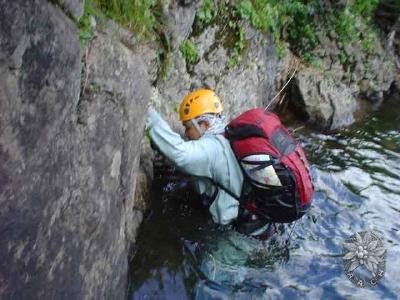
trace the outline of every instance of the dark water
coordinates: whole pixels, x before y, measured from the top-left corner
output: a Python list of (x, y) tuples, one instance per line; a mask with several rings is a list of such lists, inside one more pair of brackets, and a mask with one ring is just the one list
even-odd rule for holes
[[(155, 187), (150, 211), (144, 221), (139, 233), (136, 252), (131, 266), (132, 270), (130, 299), (290, 299), (294, 298), (323, 299), (399, 299), (400, 289), (400, 107), (388, 104), (382, 110), (372, 113), (362, 122), (352, 128), (329, 134), (303, 132), (297, 136), (302, 141), (312, 163), (316, 188), (316, 192), (311, 211), (293, 226), (280, 226), (278, 234), (266, 243), (240, 236), (227, 229), (214, 225), (207, 214), (201, 207), (195, 194), (184, 188), (174, 192), (160, 192), (160, 187)], [(342, 259), (342, 243), (357, 231), (372, 230), (381, 237), (387, 251), (385, 275), (374, 288), (359, 288), (349, 281), (345, 275)], [(165, 175), (160, 181), (165, 185)], [(174, 180), (166, 189), (175, 185)]]

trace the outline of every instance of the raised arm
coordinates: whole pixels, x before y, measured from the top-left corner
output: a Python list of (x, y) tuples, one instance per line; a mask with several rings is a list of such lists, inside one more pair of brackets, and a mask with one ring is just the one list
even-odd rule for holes
[(200, 176), (211, 177), (212, 175), (210, 171), (216, 159), (215, 146), (215, 141), (206, 137), (195, 141), (184, 141), (179, 134), (173, 131), (170, 127), (155, 110), (150, 110), (147, 119), (147, 127), (150, 137), (162, 153), (175, 164), (179, 168), (186, 173), (196, 176)]

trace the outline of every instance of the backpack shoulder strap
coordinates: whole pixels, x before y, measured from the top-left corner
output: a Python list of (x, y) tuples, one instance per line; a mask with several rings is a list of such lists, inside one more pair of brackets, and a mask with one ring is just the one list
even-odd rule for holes
[[(236, 195), (232, 192), (230, 191), (220, 184), (211, 179), (212, 178), (207, 177), (201, 177), (204, 178), (208, 179), (213, 185), (214, 185), (218, 188), (223, 190), (224, 191), (228, 194), (235, 199), (240, 202), (241, 197)], [(213, 196), (215, 199), (214, 195)]]

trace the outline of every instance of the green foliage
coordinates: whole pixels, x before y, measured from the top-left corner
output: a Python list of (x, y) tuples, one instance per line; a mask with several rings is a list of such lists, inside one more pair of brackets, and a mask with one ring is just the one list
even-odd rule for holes
[(258, 0), (242, 0), (237, 2), (235, 8), (242, 19), (249, 20), (254, 27), (264, 31), (268, 31), (272, 33), (275, 42), (279, 50), (283, 35), (287, 38), (295, 48), (300, 49), (304, 52), (314, 48), (318, 41), (315, 31), (315, 27), (312, 21), (312, 16), (311, 12), (315, 9), (315, 1), (308, 1), (306, 5), (300, 1)]
[[(371, 28), (366, 25), (370, 25), (372, 13), (380, 0), (355, 0), (348, 4), (336, 4), (323, 1), (311, 0), (237, 0), (234, 8), (241, 19), (247, 20), (256, 28), (261, 30), (271, 32), (278, 49), (283, 40), (287, 40), (290, 44), (293, 51), (300, 55), (309, 62), (313, 64), (318, 63), (313, 52), (319, 44), (317, 32), (323, 32), (323, 35), (332, 30), (336, 33), (338, 41), (343, 44), (350, 43), (360, 43), (368, 51), (372, 51), (372, 36), (371, 32), (362, 32), (359, 28)], [(343, 62), (347, 62), (348, 58), (346, 54), (343, 54), (340, 59)]]
[(273, 1), (264, 1), (256, 0), (258, 1), (243, 0), (245, 1), (240, 1), (236, 4), (235, 8), (241, 18), (248, 20), (254, 27), (264, 31), (267, 30), (271, 31), (274, 35), (278, 33), (277, 28), (277, 21), (279, 17), (277, 7), (271, 3), (269, 3)]
[[(305, 4), (299, 1), (285, 1), (279, 5), (281, 5), (280, 10), (282, 13), (280, 20), (281, 24), (280, 25), (283, 30), (283, 34), (287, 36), (289, 41), (293, 44), (295, 49), (297, 49), (300, 54), (306, 53), (314, 49), (319, 42), (316, 32), (317, 32), (317, 26), (314, 20), (315, 11), (318, 9), (318, 5), (316, 1), (309, 1)], [(285, 24), (287, 24), (285, 29)]]
[(358, 35), (358, 31), (355, 25), (357, 21), (356, 16), (350, 12), (350, 10), (346, 7), (344, 10), (336, 12), (331, 19), (331, 23), (332, 23), (335, 30), (338, 35), (338, 40), (343, 43), (349, 43), (356, 39)]
[(364, 17), (369, 18), (379, 3), (379, 0), (355, 0), (353, 4), (351, 6), (351, 10), (354, 15), (360, 15)]
[(99, 7), (103, 13), (112, 19), (126, 27), (133, 32), (137, 33), (139, 38), (143, 37), (151, 32), (156, 23), (155, 10), (153, 9), (159, 2), (159, 0), (93, 0)]
[(321, 68), (322, 66), (321, 61), (316, 55), (311, 52), (304, 52), (302, 56), (304, 60), (310, 64), (311, 65), (317, 68)]
[(79, 21), (79, 36), (80, 42), (82, 47), (86, 45), (87, 43), (91, 38), (93, 33), (93, 29), (90, 22), (90, 15), (85, 13), (84, 13), (80, 20)]
[(196, 13), (196, 16), (201, 23), (205, 25), (211, 23), (215, 16), (215, 9), (213, 0), (204, 0), (201, 7), (199, 9)]
[(205, 27), (212, 23), (216, 16), (217, 12), (217, 7), (214, 2), (214, 0), (203, 0), (202, 4), (196, 13), (194, 23), (194, 32), (196, 35), (203, 31)]
[[(355, 43), (360, 43), (364, 50), (365, 50), (369, 53), (373, 53), (373, 38), (374, 40), (373, 28), (367, 26), (371, 21), (371, 17), (374, 10), (378, 4), (378, 0), (355, 0), (352, 5), (345, 6), (342, 10), (332, 13), (330, 20), (330, 23), (336, 32), (338, 36), (337, 40), (342, 44)], [(348, 56), (342, 53), (339, 58), (343, 65), (348, 61)]]
[(90, 20), (93, 17), (102, 18), (102, 16), (95, 8), (90, 0), (85, 0), (84, 3), (84, 10), (83, 14), (79, 20), (78, 25), (79, 31), (79, 35), (81, 47), (84, 47), (91, 38), (92, 37), (94, 28), (93, 27)]
[(365, 34), (362, 40), (362, 46), (365, 51), (370, 54), (373, 53), (373, 41), (374, 37), (372, 33), (369, 33)]
[(196, 45), (191, 42), (192, 41), (186, 40), (185, 40), (180, 47), (180, 51), (182, 55), (188, 63), (195, 63), (199, 58), (198, 51)]
[(341, 63), (342, 64), (346, 64), (348, 60), (348, 56), (345, 52), (341, 51), (338, 55), (339, 60)]

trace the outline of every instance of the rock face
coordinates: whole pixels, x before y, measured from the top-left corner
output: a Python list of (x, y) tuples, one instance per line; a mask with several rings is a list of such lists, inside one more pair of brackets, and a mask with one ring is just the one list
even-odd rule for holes
[(85, 57), (84, 71), (81, 78), (80, 48), (76, 26), (59, 7), (42, 0), (30, 1), (28, 6), (25, 0), (8, 1), (0, 0), (0, 113), (0, 232), (0, 299), (122, 299), (126, 296), (129, 249), (142, 215), (135, 200), (135, 189), (145, 114), (145, 102), (150, 96), (150, 88), (146, 68), (140, 57), (108, 34), (96, 34)]
[(82, 0), (59, 0), (59, 5), (64, 9), (66, 13), (71, 14), (74, 18), (79, 19), (79, 18), (83, 13), (83, 8), (84, 4)]
[(142, 138), (145, 118), (145, 102), (150, 96), (150, 88), (146, 68), (142, 59), (109, 35), (98, 34), (92, 41), (86, 60), (85, 77), (82, 93), (77, 108), (78, 137), (79, 145), (78, 167), (82, 174), (80, 182), (85, 182), (82, 190), (82, 198), (86, 200), (83, 206), (89, 214), (88, 224), (93, 231), (86, 232), (91, 241), (84, 243), (82, 255), (86, 261), (84, 272), (85, 291), (90, 291), (88, 299), (107, 298), (122, 299), (126, 290), (128, 247), (134, 240), (136, 232), (132, 231), (141, 221), (142, 213), (134, 209), (135, 184), (139, 164), (140, 142)]
[(157, 82), (153, 95), (154, 106), (177, 128), (181, 127), (177, 121), (177, 108), (185, 95), (194, 89), (206, 87), (215, 90), (223, 102), (225, 113), (228, 118), (236, 116), (247, 109), (266, 105), (275, 93), (277, 74), (277, 57), (274, 46), (269, 35), (256, 31), (249, 26), (245, 26), (245, 31), (249, 37), (247, 49), (243, 53), (242, 62), (233, 68), (227, 66), (230, 55), (229, 50), (218, 39), (218, 33), (225, 28), (216, 25), (207, 28), (201, 35), (190, 37), (191, 42), (198, 46), (200, 59), (195, 64), (188, 64), (178, 49), (172, 53), (172, 62), (166, 80)]
[(312, 68), (306, 68), (299, 71), (291, 84), (291, 102), (295, 107), (296, 111), (305, 113), (308, 120), (313, 123), (318, 125), (323, 128), (329, 128), (334, 129), (352, 124), (355, 120), (353, 115), (357, 108), (357, 104), (356, 100), (353, 96), (350, 89), (340, 82), (335, 82), (331, 79), (324, 78), (319, 71)]
[[(323, 31), (319, 31), (318, 35), (321, 45), (318, 49), (314, 50), (314, 54), (318, 58), (320, 65), (320, 69), (324, 70), (326, 76), (331, 78), (337, 82), (341, 82), (351, 89), (351, 93), (376, 105), (382, 102), (385, 94), (390, 88), (394, 80), (397, 71), (395, 64), (396, 59), (394, 53), (388, 49), (381, 39), (378, 34), (371, 35), (367, 51), (365, 44), (358, 41), (346, 44), (340, 42), (336, 33), (328, 35)], [(367, 32), (366, 25), (360, 24), (359, 32)]]
[(187, 37), (190, 33), (192, 29), (192, 25), (194, 21), (196, 10), (199, 6), (201, 2), (200, 0), (191, 0), (187, 1), (177, 0), (168, 1), (169, 5), (163, 7), (163, 13), (166, 19), (166, 34), (170, 40), (171, 48), (175, 50), (178, 49), (181, 44)]

